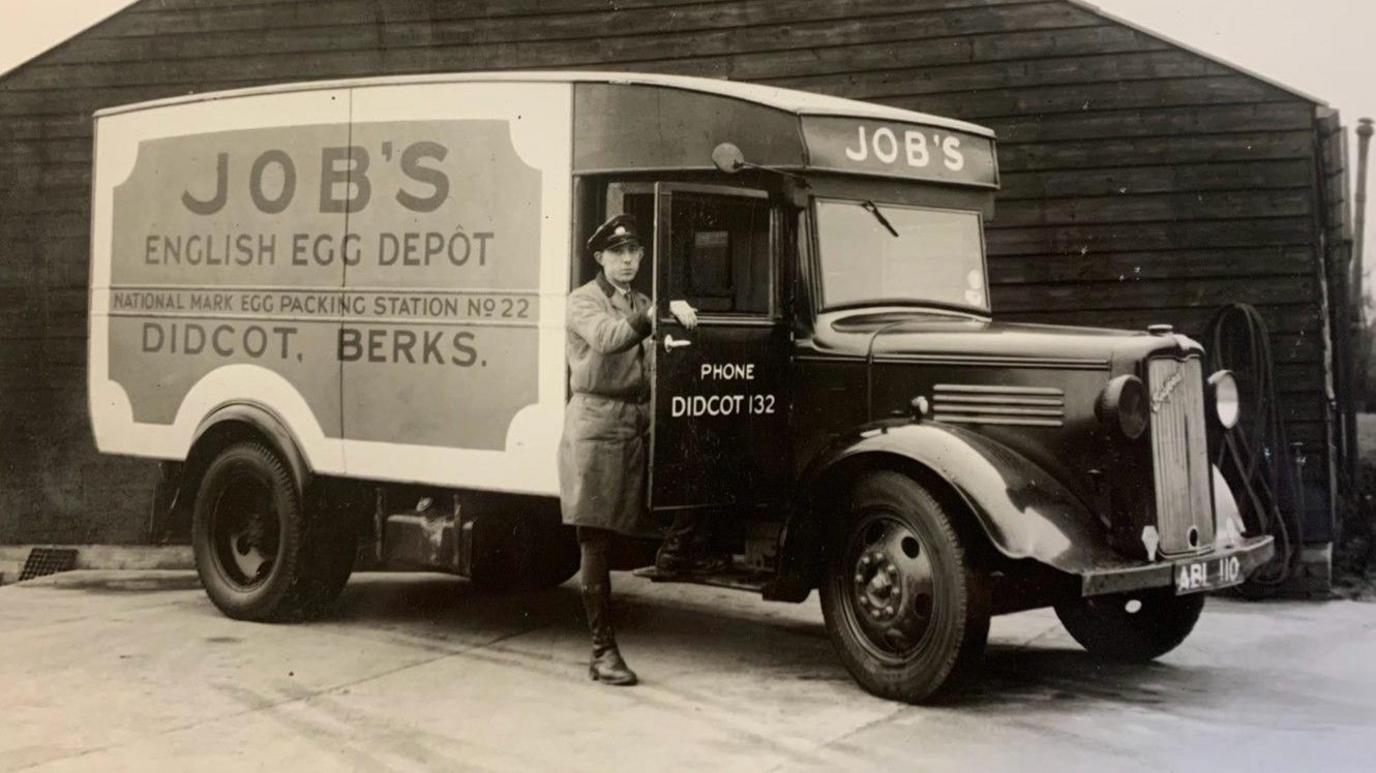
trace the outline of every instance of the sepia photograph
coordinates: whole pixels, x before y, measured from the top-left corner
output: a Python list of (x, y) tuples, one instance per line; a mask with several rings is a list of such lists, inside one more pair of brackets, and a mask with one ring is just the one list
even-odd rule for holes
[(1367, 771), (1376, 766), (1376, 293), (1364, 237), (1376, 84), (1376, 7), (1356, 0), (0, 0), (0, 642), (0, 771)]

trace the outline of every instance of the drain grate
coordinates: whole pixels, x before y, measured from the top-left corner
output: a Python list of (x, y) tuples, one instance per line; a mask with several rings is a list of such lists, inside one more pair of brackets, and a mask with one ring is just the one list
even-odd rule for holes
[(31, 550), (21, 571), (18, 581), (20, 582), (62, 572), (70, 571), (75, 568), (77, 550), (73, 548), (47, 548), (39, 547)]

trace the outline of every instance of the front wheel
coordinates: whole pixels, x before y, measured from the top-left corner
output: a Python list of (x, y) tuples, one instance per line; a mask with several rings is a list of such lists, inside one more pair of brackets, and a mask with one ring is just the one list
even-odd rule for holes
[(1103, 659), (1132, 662), (1150, 661), (1176, 648), (1191, 633), (1197, 622), (1206, 600), (1202, 594), (1177, 596), (1170, 587), (1142, 591), (1071, 599), (1057, 604), (1055, 610), (1062, 623), (1072, 637), (1092, 655)]
[(828, 633), (842, 661), (859, 684), (877, 696), (914, 703), (932, 700), (949, 693), (977, 669), (987, 640), (990, 613), (988, 579), (954, 526), (952, 516), (926, 488), (903, 474), (886, 471), (867, 475), (853, 488), (846, 516), (834, 531), (821, 597)]

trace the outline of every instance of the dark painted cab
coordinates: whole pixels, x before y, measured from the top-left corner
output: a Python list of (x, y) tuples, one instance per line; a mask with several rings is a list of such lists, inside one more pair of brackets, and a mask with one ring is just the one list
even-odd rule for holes
[[(1053, 605), (1073, 636), (1093, 654), (1148, 660), (1170, 651), (1189, 634), (1203, 606), (1203, 592), (1239, 583), (1273, 551), (1269, 538), (1246, 536), (1228, 487), (1208, 460), (1239, 416), (1236, 387), (1229, 373), (1204, 373), (1202, 347), (1164, 325), (1132, 331), (1001, 323), (993, 315), (983, 235), (999, 180), (992, 133), (974, 125), (840, 100), (809, 105), (805, 94), (787, 118), (769, 110), (744, 123), (736, 109), (668, 89), (598, 86), (599, 113), (579, 117), (580, 134), (600, 142), (575, 155), (577, 231), (622, 211), (654, 225), (654, 272), (643, 280), (661, 310), (656, 327), (650, 496), (656, 511), (701, 508), (715, 515), (718, 540), (738, 556), (736, 571), (700, 581), (758, 590), (767, 598), (798, 601), (817, 587), (833, 644), (858, 682), (877, 694), (916, 702), (946, 692), (977, 665), (992, 614)], [(701, 324), (686, 330), (667, 310), (677, 300), (697, 308)]]

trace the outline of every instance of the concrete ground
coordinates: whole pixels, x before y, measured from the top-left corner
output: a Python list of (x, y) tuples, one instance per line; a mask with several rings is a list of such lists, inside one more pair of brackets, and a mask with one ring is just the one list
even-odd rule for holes
[(1376, 604), (1211, 600), (1197, 631), (1182, 647), (1156, 664), (1129, 667), (1096, 665), (1074, 645), (1048, 610), (995, 619), (983, 680), (962, 703), (936, 708), (900, 705), (871, 697), (854, 685), (831, 651), (815, 600), (801, 606), (769, 604), (733, 591), (659, 585), (617, 574), (621, 646), (644, 683), (630, 689), (598, 686), (585, 678), (587, 645), (576, 588), (510, 596), (483, 595), (462, 580), (435, 575), (360, 574), (352, 579), (334, 619), (307, 624), (262, 626), (222, 618), (202, 593), (193, 572), (76, 572), (0, 589), (3, 651), (0, 671), (0, 770), (744, 770), (1092, 770), (1096, 771), (1371, 770), (1376, 719)]

